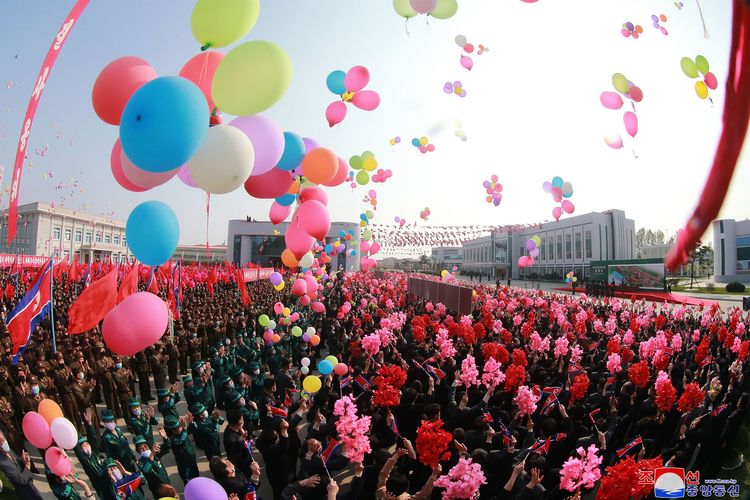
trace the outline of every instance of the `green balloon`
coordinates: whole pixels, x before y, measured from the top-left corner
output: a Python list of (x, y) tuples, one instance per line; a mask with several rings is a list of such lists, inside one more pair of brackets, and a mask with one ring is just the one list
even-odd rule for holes
[(360, 170), (356, 175), (356, 179), (357, 183), (361, 185), (365, 185), (369, 182), (370, 178), (368, 172), (364, 170)]
[(417, 15), (418, 14), (411, 6), (409, 0), (393, 0), (393, 7), (396, 12), (402, 17), (408, 19)]
[(698, 69), (695, 62), (691, 59), (687, 57), (683, 57), (680, 61), (681, 68), (683, 72), (687, 77), (692, 78), (698, 78)]
[(298, 326), (293, 326), (291, 330), (292, 335), (295, 337), (300, 337), (302, 334), (303, 333), (301, 328)]
[(374, 158), (374, 154), (370, 151), (364, 151), (361, 156), (363, 160), (370, 158)]
[(212, 85), (212, 96), (217, 107), (226, 113), (240, 116), (257, 114), (269, 108), (283, 96), (291, 83), (292, 73), (292, 64), (285, 51), (273, 43), (265, 41), (251, 41), (238, 46), (229, 52), (217, 68)]
[(370, 229), (365, 229), (362, 234), (362, 239), (366, 241), (370, 240), (372, 236)]
[(223, 47), (231, 44), (239, 40), (249, 33), (259, 19), (260, 5), (259, 0), (198, 0), (193, 10), (191, 18), (191, 26), (193, 34), (197, 41), (205, 46), (215, 47)]
[(623, 74), (619, 73), (615, 73), (612, 77), (612, 83), (614, 88), (619, 92), (623, 94), (627, 94), (629, 90), (629, 86), (627, 78)]
[(437, 0), (437, 3), (435, 7), (430, 13), (431, 16), (437, 19), (441, 19), (441, 20), (450, 18), (455, 15), (458, 9), (458, 5), (457, 0)]
[(268, 325), (270, 319), (267, 315), (263, 314), (259, 316), (258, 321), (260, 325), (264, 327)]
[(363, 159), (359, 155), (355, 155), (350, 158), (349, 163), (352, 168), (356, 170), (361, 170), (363, 167)]
[(709, 63), (705, 57), (701, 55), (697, 55), (695, 60), (695, 64), (699, 72), (704, 75), (708, 73), (710, 71), (709, 67)]

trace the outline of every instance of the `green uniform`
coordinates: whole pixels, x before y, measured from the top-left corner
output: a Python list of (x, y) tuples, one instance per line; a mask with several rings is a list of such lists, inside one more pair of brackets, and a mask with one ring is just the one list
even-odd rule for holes
[(209, 460), (214, 456), (221, 456), (219, 433), (220, 427), (224, 420), (223, 416), (216, 419), (211, 416), (201, 419), (197, 419), (192, 423), (194, 436), (197, 444), (200, 448), (204, 450), (207, 459)]
[(179, 474), (185, 485), (189, 480), (199, 475), (195, 452), (188, 436), (189, 431), (184, 429), (179, 435), (170, 435), (167, 441), (163, 444), (162, 449), (171, 450), (174, 455)]
[(155, 498), (159, 498), (158, 491), (163, 484), (171, 485), (168, 475), (159, 458), (166, 453), (165, 448), (163, 448), (156, 454), (148, 459), (141, 457), (138, 462), (138, 466), (142, 474), (146, 479), (148, 486)]
[(77, 491), (73, 487), (70, 483), (66, 482), (59, 482), (53, 479), (48, 479), (49, 484), (53, 493), (57, 499), (62, 500), (80, 500), (81, 498)]
[(195, 389), (195, 385), (192, 387), (184, 387), (183, 392), (188, 408), (191, 408), (198, 400), (198, 396)]
[(211, 384), (207, 384), (203, 385), (200, 381), (196, 381), (194, 386), (194, 390), (196, 395), (196, 401), (204, 405), (210, 414), (212, 412), (215, 406), (216, 402), (214, 397), (214, 393)]
[[(115, 485), (110, 479), (107, 475), (107, 487), (102, 498), (105, 500), (120, 500), (121, 496), (117, 493)], [(146, 497), (143, 491), (143, 487), (139, 485), (139, 488), (132, 493), (126, 498), (129, 500), (146, 500)]]
[(131, 432), (134, 436), (143, 436), (147, 443), (152, 446), (154, 442), (154, 438), (153, 434), (152, 425), (158, 425), (158, 421), (156, 417), (147, 418), (143, 413), (140, 417), (131, 416), (128, 427)]
[(168, 415), (172, 415), (176, 417), (179, 417), (176, 407), (176, 403), (180, 402), (181, 400), (179, 393), (174, 393), (176, 394), (171, 394), (166, 402), (161, 400), (158, 404), (158, 408), (163, 417), (167, 417)]
[(127, 440), (118, 427), (113, 431), (105, 431), (101, 440), (100, 450), (109, 457), (119, 461), (126, 469), (131, 471), (135, 470), (135, 463), (132, 452), (130, 448)]
[(109, 482), (108, 477), (105, 477), (106, 473), (102, 460), (96, 455), (92, 448), (92, 455), (87, 455), (83, 452), (81, 444), (77, 444), (74, 451), (82, 468), (89, 478), (94, 489), (100, 498), (104, 496), (103, 494), (106, 483)]

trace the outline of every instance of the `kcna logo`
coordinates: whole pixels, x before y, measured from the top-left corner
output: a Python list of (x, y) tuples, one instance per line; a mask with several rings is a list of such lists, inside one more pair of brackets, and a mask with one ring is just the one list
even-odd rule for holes
[(685, 498), (686, 480), (688, 485), (697, 486), (700, 482), (700, 473), (691, 471), (686, 474), (684, 468), (672, 467), (661, 467), (653, 469), (655, 471), (640, 471), (639, 484), (654, 484), (654, 498)]

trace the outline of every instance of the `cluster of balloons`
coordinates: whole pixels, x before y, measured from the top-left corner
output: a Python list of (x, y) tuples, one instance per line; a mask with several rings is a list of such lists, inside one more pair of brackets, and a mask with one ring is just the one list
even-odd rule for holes
[(466, 92), (462, 85), (461, 81), (456, 81), (452, 83), (447, 81), (444, 85), (443, 90), (446, 94), (455, 94), (461, 97), (466, 97)]
[[(632, 111), (626, 111), (623, 115), (623, 122), (627, 133), (634, 138), (638, 131), (638, 120), (635, 110), (635, 103), (640, 102), (643, 98), (643, 93), (640, 88), (630, 81), (621, 73), (615, 73), (612, 77), (612, 82), (613, 86), (617, 92), (605, 91), (600, 94), (600, 101), (605, 108), (613, 110), (617, 110), (622, 109), (623, 103), (622, 95), (631, 100), (631, 105)], [(613, 132), (608, 132), (604, 137), (605, 144), (614, 149), (618, 149), (623, 147), (623, 140), (619, 133)]]
[(376, 173), (371, 178), (374, 183), (386, 183), (387, 179), (391, 178), (393, 174), (390, 169), (378, 169)]
[(442, 282), (450, 282), (455, 281), (455, 276), (449, 272), (450, 271), (443, 269), (440, 274)]
[[(475, 48), (473, 44), (469, 43), (464, 35), (457, 35), (455, 38), (455, 42), (464, 52), (460, 58), (460, 65), (465, 69), (471, 71), (474, 64), (473, 58), (465, 54), (470, 54), (474, 52)], [(481, 55), (485, 52), (489, 52), (489, 49), (480, 44), (476, 55)]]
[(389, 142), (390, 145), (393, 146), (400, 143), (401, 141), (400, 135), (395, 137), (390, 139)]
[(466, 142), (467, 141), (467, 137), (464, 131), (459, 129), (454, 132), (454, 135), (459, 138), (462, 142)]
[(541, 238), (536, 235), (526, 241), (525, 247), (529, 255), (525, 256), (520, 256), (518, 260), (518, 264), (519, 268), (527, 267), (533, 265), (535, 257), (538, 257), (540, 251), (541, 243)]
[(454, 16), (458, 9), (458, 4), (457, 0), (393, 0), (393, 7), (397, 14), (407, 20), (419, 14), (424, 14), (440, 20), (448, 19)]
[(664, 36), (668, 35), (668, 32), (665, 27), (660, 25), (660, 21), (662, 23), (667, 22), (667, 16), (663, 14), (658, 16), (654, 14), (651, 17), (652, 23), (654, 28), (659, 29)]
[(571, 271), (566, 274), (565, 282), (570, 285), (577, 282), (577, 277), (574, 276), (574, 273), (575, 272)]
[(629, 22), (623, 23), (622, 27), (621, 32), (624, 37), (631, 37), (635, 39), (639, 39), (639, 35), (643, 33), (643, 29), (641, 25), (634, 25), (632, 22), (628, 21)]
[(422, 220), (427, 221), (429, 217), (431, 214), (429, 207), (426, 207), (422, 210), (421, 210), (419, 215)]
[(56, 402), (50, 399), (43, 399), (39, 404), (37, 410), (28, 412), (24, 416), (22, 422), (22, 428), (24, 436), (32, 445), (42, 450), (46, 449), (45, 456), (45, 463), (52, 473), (59, 476), (64, 476), (72, 473), (74, 466), (64, 450), (72, 450), (78, 443), (78, 434), (74, 425), (65, 418), (61, 408)]
[[(374, 171), (378, 168), (378, 163), (373, 153), (369, 151), (365, 151), (360, 155), (355, 155), (350, 158), (349, 164), (353, 169), (357, 171), (355, 178), (356, 182), (360, 185), (365, 185), (369, 183), (370, 179), (370, 172)], [(380, 171), (385, 172), (381, 169)]]
[(674, 2), (674, 5), (679, 9), (677, 10), (681, 10), (684, 6), (683, 2), (679, 1), (680, 2)]
[(333, 372), (340, 376), (346, 375), (349, 370), (347, 365), (343, 363), (339, 362), (338, 358), (332, 355), (328, 355), (322, 360), (318, 364), (318, 371), (323, 375), (328, 375)]
[(377, 195), (376, 191), (371, 189), (363, 199), (364, 203), (369, 203), (373, 208), (373, 210), (377, 210)]
[(399, 224), (400, 227), (403, 227), (407, 222), (407, 220), (398, 216), (395, 216), (394, 218), (394, 222), (398, 224)]
[(502, 199), (502, 192), (503, 188), (502, 184), (498, 182), (498, 176), (493, 174), (490, 179), (483, 182), (483, 186), (485, 189), (487, 195), (485, 199), (487, 203), (491, 203), (495, 206), (499, 206)]
[(354, 66), (347, 72), (340, 70), (333, 71), (327, 76), (326, 84), (329, 90), (333, 93), (340, 96), (341, 100), (330, 103), (325, 112), (326, 118), (330, 127), (342, 122), (345, 118), (347, 113), (347, 103), (351, 103), (358, 108), (367, 111), (375, 110), (380, 105), (380, 97), (377, 92), (370, 90), (364, 90), (371, 78), (368, 69), (363, 66)]
[[(714, 90), (718, 87), (718, 82), (716, 77), (710, 70), (709, 63), (704, 56), (698, 55), (694, 60), (687, 57), (683, 57), (680, 62), (681, 68), (684, 74), (689, 78), (693, 79), (698, 78), (695, 84), (695, 91), (699, 98), (704, 99), (709, 98), (709, 89)], [(699, 78), (703, 76), (702, 80)]]
[(425, 136), (418, 138), (413, 138), (411, 142), (413, 146), (417, 148), (422, 154), (429, 152), (434, 152), (435, 148), (434, 144), (429, 143), (429, 139)]
[(565, 182), (560, 176), (555, 176), (551, 182), (543, 182), (543, 190), (548, 193), (550, 193), (555, 203), (560, 203), (560, 205), (553, 208), (552, 214), (557, 222), (563, 213), (571, 214), (574, 212), (575, 208), (573, 204), (569, 199), (573, 194), (572, 184), (569, 182)]

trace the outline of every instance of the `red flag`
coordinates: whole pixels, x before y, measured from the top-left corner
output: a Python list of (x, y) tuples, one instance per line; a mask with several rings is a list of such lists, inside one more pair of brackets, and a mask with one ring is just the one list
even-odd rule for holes
[(217, 282), (218, 280), (218, 276), (216, 267), (213, 267), (210, 274), (209, 274), (207, 282), (208, 286), (208, 290), (211, 296), (213, 297), (215, 292), (214, 290), (214, 286)]
[(139, 267), (138, 263), (134, 263), (134, 264), (128, 273), (124, 277), (121, 282), (119, 288), (117, 295), (117, 302), (118, 304), (130, 295), (136, 293), (138, 290), (138, 275)]
[(79, 256), (76, 254), (68, 272), (66, 283), (66, 285), (70, 285), (72, 283), (78, 282), (80, 278), (80, 271)]
[(15, 294), (15, 286), (9, 281), (6, 286), (4, 291), (6, 300), (9, 302), (14, 298)]
[(175, 320), (179, 320), (179, 312), (177, 309), (176, 304), (175, 297), (172, 286), (168, 286), (168, 295), (167, 302), (172, 316)]
[(55, 279), (61, 279), (63, 274), (67, 272), (69, 267), (69, 264), (66, 258), (60, 261), (60, 263), (54, 266), (54, 275)]
[(244, 280), (243, 274), (241, 270), (238, 270), (236, 274), (237, 283), (240, 291), (243, 306), (248, 306), (251, 302)]
[(160, 294), (159, 293), (159, 290), (156, 277), (152, 279), (148, 291), (156, 295)]
[(117, 294), (117, 288), (116, 271), (111, 271), (101, 279), (96, 281), (83, 291), (70, 307), (68, 315), (69, 317), (68, 334), (72, 334), (83, 333), (95, 327), (116, 304)]
[(18, 256), (19, 255), (16, 255), (12, 264), (10, 272), (11, 276), (19, 273)]

